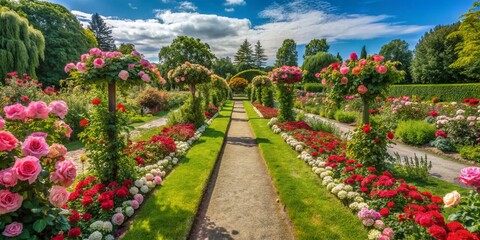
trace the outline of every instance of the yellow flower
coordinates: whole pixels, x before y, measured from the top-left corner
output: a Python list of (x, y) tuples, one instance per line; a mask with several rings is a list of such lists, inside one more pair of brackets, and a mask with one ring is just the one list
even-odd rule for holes
[(443, 199), (444, 203), (446, 208), (453, 207), (459, 204), (461, 200), (461, 195), (456, 191), (452, 191), (452, 192), (445, 195)]

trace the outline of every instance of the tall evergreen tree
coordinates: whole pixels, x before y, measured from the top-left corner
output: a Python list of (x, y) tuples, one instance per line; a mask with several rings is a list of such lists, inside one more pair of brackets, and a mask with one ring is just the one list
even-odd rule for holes
[(360, 58), (366, 59), (367, 58), (367, 54), (366, 47), (365, 44), (362, 48)]
[(248, 65), (253, 66), (254, 62), (253, 55), (253, 53), (251, 45), (248, 41), (246, 38), (239, 48), (237, 52), (234, 57), (234, 62), (238, 65), (243, 65), (247, 64)]
[(298, 54), (297, 50), (296, 49), (296, 44), (294, 40), (292, 39), (286, 39), (278, 50), (276, 56), (276, 58), (275, 67), (279, 67), (284, 65), (293, 66), (297, 66)]
[(89, 23), (89, 28), (95, 35), (97, 39), (98, 43), (98, 48), (99, 48), (103, 51), (112, 51), (116, 49), (116, 48), (113, 37), (112, 36), (112, 30), (107, 25), (98, 13), (96, 13), (92, 15), (91, 20)]
[(265, 65), (267, 59), (268, 59), (266, 55), (265, 56), (265, 51), (262, 46), (259, 40), (256, 44), (255, 46), (255, 50), (253, 56), (254, 63), (257, 68), (260, 68)]
[(338, 51), (336, 57), (337, 58), (339, 62), (343, 62), (343, 59), (339, 53)]
[(26, 73), (36, 78), (35, 69), (40, 65), (40, 60), (44, 58), (44, 54), (45, 42), (42, 33), (29, 25), (28, 20), (20, 16), (15, 12), (6, 7), (0, 7), (0, 33), (2, 33), (0, 37), (0, 79), (4, 79), (8, 72), (18, 71), (19, 75)]
[(319, 52), (327, 52), (330, 46), (328, 44), (325, 38), (321, 39), (314, 39), (309, 42), (306, 46), (304, 56), (303, 54), (303, 59), (307, 58), (306, 57), (314, 55)]

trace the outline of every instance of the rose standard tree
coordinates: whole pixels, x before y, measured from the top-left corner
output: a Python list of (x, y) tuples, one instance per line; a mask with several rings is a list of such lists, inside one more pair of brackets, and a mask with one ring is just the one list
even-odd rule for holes
[(293, 109), (294, 85), (302, 80), (302, 71), (299, 67), (295, 66), (284, 66), (277, 68), (268, 73), (270, 80), (275, 83), (280, 93), (279, 98), (279, 110), (278, 121), (294, 121)]
[(394, 136), (389, 131), (392, 129), (387, 129), (380, 124), (376, 124), (370, 125), (369, 110), (369, 106), (375, 101), (380, 98), (385, 98), (389, 87), (393, 84), (400, 81), (405, 75), (405, 71), (398, 71), (395, 66), (400, 62), (384, 61), (384, 57), (379, 55), (369, 56), (365, 59), (358, 59), (356, 53), (352, 53), (349, 59), (342, 64), (338, 63), (333, 63), (316, 75), (322, 79), (322, 84), (329, 85), (329, 98), (338, 104), (347, 96), (359, 94), (363, 104), (362, 125), (355, 132), (348, 144), (347, 149), (347, 156), (370, 166), (375, 166), (381, 169), (384, 167), (383, 162), (388, 155), (387, 150), (387, 145)]
[(123, 91), (127, 90), (132, 86), (159, 80), (163, 85), (166, 81), (161, 77), (155, 64), (151, 64), (148, 60), (142, 59), (139, 53), (134, 51), (130, 54), (125, 55), (119, 52), (103, 52), (97, 48), (92, 48), (88, 54), (81, 55), (81, 61), (75, 64), (71, 62), (65, 66), (65, 72), (70, 73), (80, 84), (91, 85), (101, 89), (106, 89), (108, 94), (108, 104), (99, 104), (103, 101), (96, 100), (91, 103), (96, 105), (90, 117), (82, 120), (80, 124), (86, 128), (81, 137), (89, 153), (91, 168), (100, 179), (103, 182), (128, 179), (133, 177), (134, 171), (134, 160), (129, 158), (123, 151), (126, 147), (127, 140), (126, 138), (128, 131), (124, 106), (116, 101), (116, 96), (117, 88)]

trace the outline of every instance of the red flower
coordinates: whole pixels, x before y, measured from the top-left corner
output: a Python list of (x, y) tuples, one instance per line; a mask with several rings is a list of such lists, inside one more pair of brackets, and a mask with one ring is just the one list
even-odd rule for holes
[(369, 133), (371, 130), (371, 128), (369, 124), (366, 124), (363, 129), (364, 134), (365, 133)]
[(388, 208), (391, 208), (395, 206), (395, 203), (391, 201), (387, 203)]
[(432, 226), (434, 222), (432, 216), (432, 215), (424, 213), (420, 213), (420, 212), (416, 214), (415, 218), (415, 222), (424, 227), (430, 227)]
[(64, 240), (64, 238), (63, 234), (59, 234), (51, 238), (51, 240)]
[(116, 108), (121, 111), (124, 112), (126, 111), (125, 105), (124, 107), (123, 105), (119, 103), (120, 104), (117, 104)]
[(122, 185), (126, 187), (131, 187), (133, 184), (132, 180), (128, 179), (124, 181)]
[(108, 200), (104, 202), (101, 205), (101, 207), (102, 209), (107, 211), (113, 209), (114, 205), (114, 204), (113, 200)]
[(366, 169), (370, 172), (376, 172), (376, 169), (373, 167), (369, 167)]
[(361, 187), (360, 190), (361, 191), (365, 193), (369, 191), (370, 190), (366, 187)]
[(375, 137), (375, 141), (374, 139), (375, 143), (379, 143), (380, 141), (380, 139), (376, 138)]
[(409, 193), (408, 191), (408, 197), (414, 200), (419, 202), (423, 202), (423, 198), (418, 192), (414, 191), (410, 191)]
[(93, 105), (99, 105), (101, 103), (101, 99), (97, 97), (95, 98), (93, 98), (91, 102)]
[(318, 152), (313, 152), (311, 153), (312, 157), (318, 157), (319, 152), (318, 154)]
[(432, 202), (436, 204), (441, 204), (443, 203), (443, 199), (441, 197), (437, 196), (432, 196), (431, 199)]
[(84, 213), (83, 215), (82, 213), (82, 217), (83, 221), (87, 222), (88, 221), (92, 218), (92, 215), (88, 213)]
[(80, 193), (76, 191), (72, 192), (69, 196), (68, 201), (73, 201), (81, 197)]
[(350, 60), (354, 61), (358, 60), (358, 57), (356, 53), (354, 52), (353, 51), (350, 55)]
[(124, 186), (121, 187), (115, 190), (115, 195), (120, 198), (124, 198), (125, 197), (129, 194), (129, 190)]
[(390, 133), (387, 133), (387, 139), (388, 137), (391, 141), (394, 137), (394, 134), (392, 132), (388, 132)]
[(87, 125), (89, 124), (87, 123), (89, 123), (87, 119), (83, 118), (85, 119), (80, 120), (80, 123), (79, 123), (81, 127), (83, 127)]
[(441, 130), (437, 130), (435, 134), (436, 137), (440, 137), (438, 136), (445, 138), (449, 137), (448, 136), (446, 132), (445, 134), (445, 132)]
[(448, 239), (455, 240), (478, 240), (479, 238), (473, 234), (466, 230), (457, 230), (459, 231), (451, 232), (448, 235)]
[(29, 97), (27, 96), (22, 96), (21, 99), (23, 102), (30, 102), (31, 101)]
[(429, 115), (433, 117), (437, 117), (438, 115), (438, 113), (437, 112), (433, 110), (434, 111), (429, 112)]
[(118, 187), (118, 183), (114, 181), (108, 184), (108, 188), (113, 188)]
[(447, 234), (445, 229), (444, 228), (437, 225), (432, 225), (428, 230), (429, 233), (435, 238), (441, 240), (446, 240), (447, 238)]
[(452, 232), (454, 232), (460, 230), (464, 230), (464, 226), (461, 223), (454, 221), (447, 224), (447, 226), (448, 230)]
[(78, 222), (80, 219), (80, 215), (77, 211), (73, 210), (71, 210), (71, 214), (73, 214), (68, 217), (69, 222)]
[(93, 200), (91, 196), (87, 196), (83, 198), (81, 202), (82, 206), (87, 206), (93, 203)]
[(381, 209), (379, 213), (380, 213), (381, 216), (388, 216), (390, 212), (388, 208), (385, 208)]
[(80, 228), (76, 227), (75, 228), (71, 228), (68, 232), (68, 237), (70, 237), (75, 238), (80, 236), (81, 235), (81, 231)]

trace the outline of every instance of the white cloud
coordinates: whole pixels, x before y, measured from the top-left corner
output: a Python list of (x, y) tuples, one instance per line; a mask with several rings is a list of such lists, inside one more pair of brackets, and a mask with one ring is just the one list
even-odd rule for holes
[(176, 8), (179, 9), (181, 11), (196, 11), (197, 9), (197, 8), (192, 2), (184, 1), (179, 3), (181, 4)]
[(225, 8), (224, 10), (227, 12), (233, 12), (236, 10), (233, 8)]
[[(388, 22), (393, 17), (384, 15), (341, 15), (333, 14), (326, 10), (332, 6), (316, 3), (316, 9), (311, 6), (305, 7), (308, 1), (297, 0), (286, 5), (273, 5), (261, 12), (258, 16), (269, 19), (267, 23), (255, 26), (247, 19), (234, 18), (210, 14), (203, 14), (195, 12), (174, 12), (170, 10), (156, 10), (155, 18), (143, 20), (127, 19), (120, 19), (113, 17), (104, 17), (106, 23), (112, 27), (112, 32), (117, 44), (122, 43), (133, 43), (139, 51), (145, 54), (147, 58), (154, 61), (158, 60), (158, 52), (162, 46), (168, 46), (175, 37), (185, 35), (201, 39), (201, 41), (209, 44), (213, 52), (219, 57), (228, 56), (233, 56), (244, 39), (248, 39), (252, 44), (260, 39), (271, 64), (274, 60), (276, 52), (285, 38), (293, 38), (297, 44), (307, 44), (312, 38), (327, 38), (328, 42), (356, 39), (371, 39), (381, 37), (397, 36), (424, 31), (431, 26), (406, 25)], [(77, 11), (71, 11), (78, 17), (81, 22), (89, 22), (91, 14)]]
[(128, 3), (128, 5), (131, 9), (136, 10), (139, 8), (135, 6), (134, 7), (132, 3)]
[(169, 3), (171, 1), (169, 0), (160, 0), (164, 3)]
[(223, 4), (227, 6), (238, 5), (245, 5), (246, 3), (246, 1), (244, 0), (225, 0), (227, 1)]

